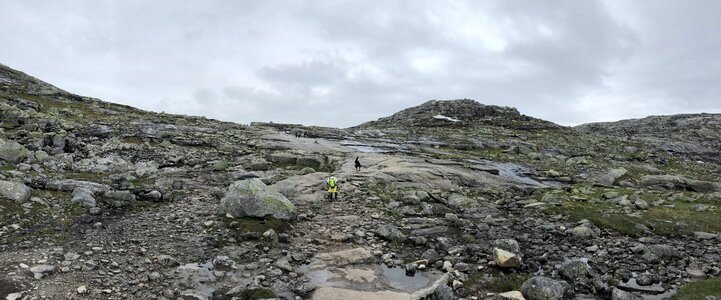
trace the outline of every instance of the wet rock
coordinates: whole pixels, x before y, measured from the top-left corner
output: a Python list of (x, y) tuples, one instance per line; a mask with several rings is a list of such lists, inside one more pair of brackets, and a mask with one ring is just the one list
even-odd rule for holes
[(212, 263), (215, 269), (217, 270), (224, 271), (228, 271), (232, 270), (235, 266), (235, 261), (234, 261), (227, 256), (218, 256), (213, 259)]
[(550, 278), (539, 276), (531, 278), (522, 284), (521, 288), (521, 292), (527, 300), (558, 300), (563, 299), (565, 291), (564, 286), (559, 282)]
[(253, 178), (235, 182), (229, 186), (225, 195), (221, 200), (220, 206), (219, 210), (221, 214), (229, 214), (235, 217), (254, 217), (261, 218), (270, 217), (283, 220), (294, 220), (297, 214), (295, 206), (286, 197), (279, 193), (270, 189), (259, 179)]
[(391, 224), (385, 224), (376, 229), (375, 234), (387, 240), (402, 243), (406, 240), (406, 236), (395, 226)]
[(514, 253), (498, 248), (493, 248), (493, 255), (495, 263), (500, 267), (509, 268), (519, 268), (521, 265), (521, 257)]
[(3, 198), (11, 200), (17, 203), (24, 203), (30, 198), (31, 194), (31, 190), (29, 187), (22, 183), (10, 181), (4, 181), (0, 180), (0, 198)]

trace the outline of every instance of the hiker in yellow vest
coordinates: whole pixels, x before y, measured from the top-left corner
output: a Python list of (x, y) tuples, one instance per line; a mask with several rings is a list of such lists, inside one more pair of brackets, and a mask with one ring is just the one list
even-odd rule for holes
[(328, 191), (329, 197), (330, 200), (337, 199), (338, 195), (337, 196), (338, 186), (338, 181), (334, 176), (330, 176), (327, 180), (326, 184), (327, 184)]

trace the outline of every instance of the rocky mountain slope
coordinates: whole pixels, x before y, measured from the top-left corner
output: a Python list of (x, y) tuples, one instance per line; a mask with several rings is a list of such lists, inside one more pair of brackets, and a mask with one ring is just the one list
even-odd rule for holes
[[(519, 114), (515, 109), (483, 105), (471, 100), (433, 101), (348, 130), (287, 124), (256, 123), (246, 126), (203, 118), (155, 113), (71, 94), (14, 70), (0, 65), (0, 299), (636, 299), (699, 299), (719, 295), (721, 265), (720, 166), (713, 153), (687, 145), (712, 148), (719, 138), (704, 134), (717, 123), (679, 118), (668, 129), (635, 121), (568, 128)], [(330, 174), (340, 179), (340, 200), (328, 201), (324, 184)], [(626, 127), (648, 128), (631, 136), (619, 133)], [(353, 164), (357, 156), (363, 165), (359, 172)], [(683, 153), (671, 145), (686, 145)]]
[(712, 160), (718, 162), (721, 146), (721, 114), (683, 114), (670, 116), (651, 116), (643, 119), (625, 120), (616, 122), (584, 124), (576, 127), (579, 131), (624, 137), (653, 144), (660, 148), (678, 155), (683, 155), (695, 158), (699, 160)]

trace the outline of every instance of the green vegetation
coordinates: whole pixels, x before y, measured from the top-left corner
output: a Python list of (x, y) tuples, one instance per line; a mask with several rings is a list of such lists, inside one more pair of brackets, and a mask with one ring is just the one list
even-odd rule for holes
[(674, 201), (675, 208), (657, 207), (651, 208), (642, 216), (655, 226), (654, 230), (657, 234), (668, 235), (679, 233), (684, 234), (690, 234), (696, 231), (715, 232), (721, 231), (721, 214), (720, 210), (699, 212), (692, 209), (692, 206), (699, 203), (691, 203)]
[(253, 300), (262, 299), (272, 299), (277, 297), (275, 293), (271, 290), (267, 289), (248, 289), (243, 292), (243, 296), (240, 298), (245, 299)]
[(638, 233), (634, 225), (642, 223), (642, 219), (628, 216), (622, 213), (612, 213), (608, 211), (613, 205), (607, 204), (593, 204), (570, 201), (566, 201), (560, 206), (549, 207), (546, 211), (555, 214), (560, 214), (568, 216), (571, 220), (576, 221), (587, 219), (597, 226), (613, 230), (620, 233), (628, 235), (634, 235)]
[(717, 277), (715, 278), (707, 279), (689, 283), (683, 286), (678, 290), (677, 294), (672, 297), (673, 300), (692, 300), (703, 299), (707, 296), (714, 296), (721, 299), (721, 277)]
[[(628, 216), (619, 205), (607, 203), (594, 203), (571, 201), (565, 201), (559, 206), (548, 207), (545, 211), (549, 213), (567, 215), (572, 221), (587, 219), (599, 227), (609, 229), (627, 235), (635, 235), (640, 233), (636, 226), (640, 224), (648, 227), (655, 233), (660, 235), (691, 234), (696, 231), (714, 232), (721, 231), (721, 214), (720, 210), (698, 211), (693, 209), (693, 205), (700, 204), (719, 205), (712, 200), (691, 198), (694, 202), (675, 200), (666, 202), (674, 207), (658, 206), (650, 207), (646, 210), (639, 210), (639, 216)], [(649, 193), (640, 194), (640, 198), (649, 202), (656, 197)], [(593, 198), (599, 198), (605, 191), (600, 189), (589, 195)], [(617, 189), (620, 195), (627, 194), (625, 190)]]

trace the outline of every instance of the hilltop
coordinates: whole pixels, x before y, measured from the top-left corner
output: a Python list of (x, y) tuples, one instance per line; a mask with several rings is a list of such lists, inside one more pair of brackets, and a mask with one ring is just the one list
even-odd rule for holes
[(486, 105), (470, 99), (460, 99), (456, 100), (430, 100), (418, 106), (402, 110), (390, 116), (356, 126), (361, 129), (376, 128), (430, 127), (469, 127), (489, 125), (528, 130), (561, 127), (550, 122), (522, 115), (515, 108)]
[[(257, 122), (247, 126), (204, 118), (151, 112), (73, 94), (5, 66), (0, 66), (0, 299), (473, 299), (589, 299), (667, 298), (676, 293), (682, 299), (698, 299), (719, 294), (721, 170), (718, 157), (718, 117), (714, 115), (665, 116), (569, 128), (524, 115), (513, 108), (484, 105), (473, 100), (431, 101), (349, 129)], [(331, 174), (340, 180), (340, 200), (328, 201), (324, 184)], [(358, 172), (353, 164), (357, 156), (363, 166)]]

